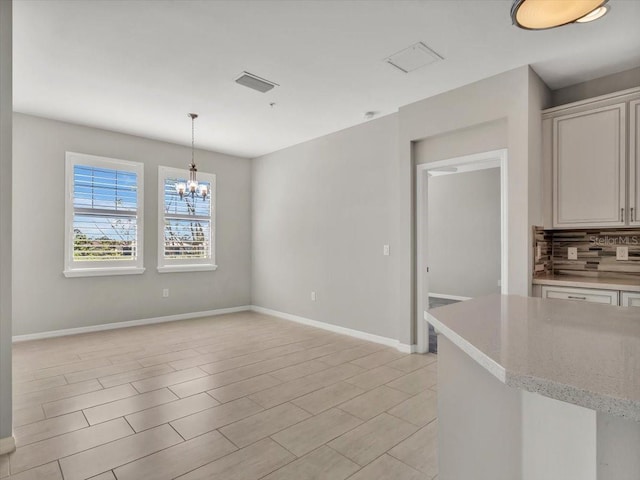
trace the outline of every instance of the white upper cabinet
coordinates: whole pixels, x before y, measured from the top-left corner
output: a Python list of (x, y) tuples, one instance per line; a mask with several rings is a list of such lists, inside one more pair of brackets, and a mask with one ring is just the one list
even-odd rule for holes
[(547, 167), (543, 167), (547, 195), (551, 197), (550, 202), (545, 201), (545, 211), (550, 213), (550, 222), (555, 228), (615, 227), (640, 224), (639, 212), (640, 204), (640, 88), (621, 92), (550, 109), (543, 113), (543, 149)]
[(630, 225), (640, 225), (640, 154), (640, 100), (634, 100), (629, 103), (629, 108), (630, 126), (629, 133), (630, 137), (629, 146), (629, 164), (630, 168), (629, 183), (629, 189)]
[(570, 114), (557, 117), (553, 120), (554, 227), (581, 227), (594, 225), (609, 226), (620, 226), (625, 224), (626, 189), (626, 151), (625, 104), (617, 104), (584, 112)]

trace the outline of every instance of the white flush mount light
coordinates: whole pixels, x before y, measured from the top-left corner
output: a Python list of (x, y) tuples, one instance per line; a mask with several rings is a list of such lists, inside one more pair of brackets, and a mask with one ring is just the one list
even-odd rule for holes
[(442, 57), (423, 43), (422, 42), (418, 42), (386, 58), (385, 61), (405, 73), (407, 73), (444, 59)]
[(514, 25), (524, 29), (533, 30), (541, 30), (553, 28), (577, 22), (584, 23), (598, 19), (607, 13), (608, 9), (605, 5), (609, 0), (514, 0), (511, 9), (511, 17)]
[(600, 7), (590, 13), (579, 19), (575, 22), (582, 23), (587, 23), (598, 19), (602, 17), (608, 13), (609, 6), (605, 5), (605, 6)]

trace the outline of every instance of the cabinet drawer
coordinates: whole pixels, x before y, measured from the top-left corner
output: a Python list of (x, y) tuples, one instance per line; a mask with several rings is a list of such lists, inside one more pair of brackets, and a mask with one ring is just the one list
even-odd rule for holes
[(622, 292), (621, 305), (627, 307), (640, 307), (640, 293), (630, 292)]
[(619, 304), (619, 291), (590, 289), (544, 286), (542, 286), (542, 297), (546, 298), (572, 300), (594, 303), (617, 305)]

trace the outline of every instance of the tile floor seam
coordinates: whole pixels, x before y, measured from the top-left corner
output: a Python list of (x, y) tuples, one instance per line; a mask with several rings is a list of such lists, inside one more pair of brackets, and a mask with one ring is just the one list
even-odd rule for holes
[[(410, 421), (397, 416), (391, 413), (387, 410), (388, 411), (382, 412), (404, 422), (409, 424), (420, 429), (427, 425), (420, 425), (413, 423)], [(389, 410), (390, 410), (396, 407), (391, 407)], [(429, 422), (430, 423), (432, 422), (431, 421), (435, 420), (435, 418)]]
[(415, 467), (410, 465), (403, 460), (392, 454), (391, 451), (396, 447), (394, 446), (384, 453), (392, 457), (396, 460), (402, 463), (408, 467), (419, 472), (424, 475), (428, 475), (419, 469)]
[[(183, 443), (187, 441), (186, 440), (175, 428), (170, 422), (166, 423), (175, 431), (182, 440)], [(170, 448), (169, 446), (168, 448)]]
[(56, 462), (56, 464), (58, 468), (58, 470), (62, 479), (63, 480), (65, 480), (63, 471), (60, 463), (60, 459), (57, 459)]
[[(190, 440), (206, 435), (212, 431), (217, 431), (220, 435), (231, 443), (237, 449), (234, 452), (242, 449), (247, 447), (241, 447), (231, 440), (231, 438), (224, 434), (221, 430), (224, 426), (232, 425), (230, 424), (219, 427), (216, 429), (201, 434), (195, 437), (188, 439)], [(229, 452), (229, 454), (226, 454), (228, 455), (233, 452)], [(224, 456), (219, 458), (223, 458), (225, 455)], [(249, 417), (244, 417), (247, 418)]]
[(414, 394), (409, 393), (389, 385), (389, 383), (392, 383), (396, 380), (399, 380), (397, 379), (393, 380), (392, 380), (388, 383), (384, 384), (383, 385), (398, 392), (408, 395), (409, 395), (409, 399), (414, 397), (415, 396), (425, 392), (427, 390), (429, 390), (429, 387), (426, 389)]
[[(311, 414), (311, 416), (270, 435), (269, 437), (288, 451), (291, 451), (283, 445), (274, 438), (272, 437), (285, 430), (303, 422), (314, 418), (321, 414), (326, 412), (331, 409), (327, 409), (319, 414)], [(316, 450), (322, 446), (328, 446), (329, 443), (339, 437), (346, 434), (359, 427), (363, 425), (367, 421), (362, 421), (356, 425), (352, 428), (343, 432), (328, 440), (319, 446), (313, 449), (312, 451)], [(295, 453), (290, 452), (298, 458), (302, 458), (310, 452), (305, 453), (299, 457)], [(344, 412), (345, 414), (350, 415), (359, 420), (359, 418), (352, 415), (347, 412)], [(345, 456), (341, 452), (340, 455)]]
[[(142, 456), (136, 458), (132, 460), (116, 466), (104, 472), (99, 473), (88, 478), (88, 480), (95, 476), (100, 475), (111, 471), (117, 480), (117, 476), (115, 470), (122, 467), (143, 459), (164, 451), (176, 446), (182, 445), (186, 442), (181, 435), (176, 431), (177, 434), (182, 438), (181, 442), (175, 444), (169, 445), (159, 450), (148, 453)], [(162, 424), (151, 428), (156, 428), (166, 424)], [(136, 435), (142, 432), (137, 432), (132, 435)], [(107, 444), (102, 444), (99, 446), (106, 445)], [(129, 438), (127, 437), (121, 437), (124, 438)], [(170, 424), (169, 426), (173, 428)], [(115, 441), (120, 440), (120, 438)], [(149, 429), (144, 431), (151, 430)]]
[[(55, 439), (71, 433), (76, 433), (94, 426), (89, 424), (87, 426), (68, 432), (61, 433), (41, 440), (20, 446), (20, 448), (31, 447), (38, 443)], [(90, 450), (97, 447), (90, 447), (83, 450), (79, 450), (72, 453), (68, 455), (57, 458), (56, 461), (81, 452)], [(13, 475), (27, 471), (44, 465), (53, 461), (53, 460), (46, 462), (42, 464), (35, 465), (25, 470), (11, 474)], [(17, 451), (17, 449), (12, 452), (8, 454), (11, 464), (11, 459)], [(118, 440), (121, 438), (125, 438), (133, 434), (129, 434), (111, 441)], [(107, 443), (112, 443), (110, 442), (103, 443), (97, 446), (103, 445)], [(109, 421), (118, 420), (116, 418)]]
[[(280, 470), (297, 461), (304, 457), (306, 454), (300, 457), (297, 456), (290, 451), (285, 447), (278, 442), (276, 440), (272, 439), (273, 441), (283, 448), (292, 455), (293, 455), (293, 458), (288, 462), (277, 469), (273, 471), (261, 476), (257, 479), (255, 480), (260, 480), (272, 475)], [(322, 445), (313, 450), (314, 451), (320, 448), (325, 445)]]
[[(40, 406), (42, 406), (41, 407), (47, 403), (51, 403), (55, 401), (64, 400), (65, 400), (90, 393), (105, 390), (100, 383), (101, 382), (96, 382), (102, 387), (95, 390), (93, 390), (86, 392), (73, 395), (67, 397), (63, 397), (57, 400), (55, 400), (51, 402), (47, 402), (36, 404)], [(67, 386), (78, 385), (76, 384), (68, 384), (57, 387), (52, 387), (51, 389)], [(50, 389), (46, 389), (38, 392), (36, 393), (42, 393), (47, 391), (45, 390), (50, 390)], [(96, 379), (90, 379), (85, 382), (88, 382), (92, 380), (96, 380), (97, 381)], [(79, 382), (77, 383), (81, 383), (83, 382)], [(20, 396), (19, 394), (18, 397)], [(29, 407), (24, 407), (27, 408)]]

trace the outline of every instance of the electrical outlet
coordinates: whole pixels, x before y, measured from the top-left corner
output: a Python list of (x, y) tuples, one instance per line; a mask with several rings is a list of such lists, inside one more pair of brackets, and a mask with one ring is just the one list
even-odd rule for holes
[(629, 259), (628, 256), (628, 247), (626, 246), (618, 246), (616, 249), (616, 260), (621, 261), (625, 261)]
[(169, 296), (169, 290), (170, 289), (166, 288), (164, 289), (163, 289), (162, 293), (162, 297), (164, 298), (168, 298)]
[(541, 245), (537, 245), (536, 248), (536, 261), (540, 260), (542, 256), (542, 254)]
[(317, 300), (317, 296), (315, 291), (312, 291), (311, 294), (311, 301), (315, 301)]
[(388, 245), (384, 245), (383, 248), (383, 255), (385, 256), (389, 256), (390, 254), (390, 246)]
[(578, 258), (577, 247), (568, 247), (568, 259), (571, 260), (577, 260)]

